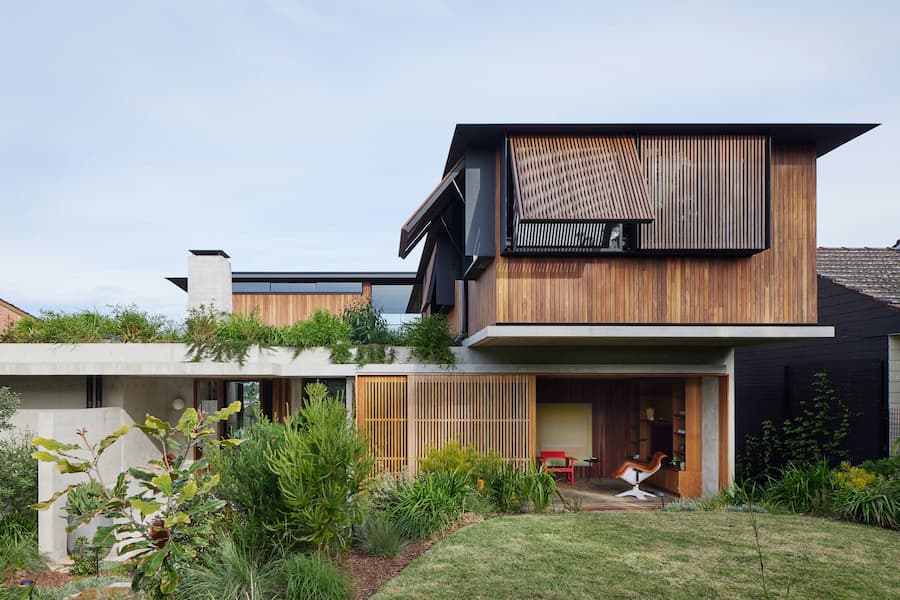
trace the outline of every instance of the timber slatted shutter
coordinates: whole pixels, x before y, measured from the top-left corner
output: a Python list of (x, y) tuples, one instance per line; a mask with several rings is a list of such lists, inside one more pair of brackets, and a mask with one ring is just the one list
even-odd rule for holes
[(481, 452), (496, 451), (506, 460), (522, 465), (535, 459), (535, 376), (517, 375), (418, 375), (409, 377), (413, 422), (411, 450), (417, 458), (423, 457), (429, 447), (441, 448), (446, 441), (455, 440), (464, 445), (472, 445)]
[(767, 158), (767, 137), (762, 135), (722, 135), (718, 136), (642, 136), (640, 140), (641, 162), (655, 216), (654, 222), (641, 225), (640, 248), (651, 250), (763, 250), (766, 246)]
[(356, 415), (357, 427), (369, 437), (371, 451), (376, 460), (375, 471), (399, 473), (407, 468), (408, 441), (407, 418), (407, 378), (403, 376), (359, 376), (357, 380), (356, 403)]

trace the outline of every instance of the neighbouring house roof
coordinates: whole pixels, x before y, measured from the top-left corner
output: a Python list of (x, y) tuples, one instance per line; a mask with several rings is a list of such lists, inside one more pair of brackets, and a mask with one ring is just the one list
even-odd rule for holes
[(818, 274), (854, 291), (860, 292), (884, 303), (900, 309), (900, 249), (895, 248), (817, 248), (817, 270)]
[(802, 143), (815, 145), (817, 158), (874, 128), (877, 124), (844, 123), (840, 124), (780, 123), (771, 124), (761, 123), (746, 123), (658, 124), (642, 123), (638, 124), (458, 124), (455, 128), (444, 172), (449, 172), (465, 153), (467, 146), (487, 146), (496, 144), (506, 136), (525, 135), (715, 135), (733, 134), (738, 135), (755, 134), (770, 135), (776, 143)]
[(16, 306), (11, 303), (0, 298), (0, 305), (17, 314), (23, 317), (30, 317), (34, 315), (32, 315), (26, 311)]

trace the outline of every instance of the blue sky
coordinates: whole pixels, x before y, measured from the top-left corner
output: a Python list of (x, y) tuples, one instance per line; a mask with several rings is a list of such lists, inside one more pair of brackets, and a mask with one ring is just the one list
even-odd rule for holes
[(883, 126), (818, 161), (819, 245), (887, 246), (900, 237), (900, 193), (896, 184), (900, 138), (900, 6), (895, 3), (797, 2), (712, 3), (533, 2), (394, 2), (40, 2), (0, 3), (0, 296), (26, 309), (97, 307), (130, 302), (180, 319), (186, 296), (163, 278), (186, 273), (187, 248), (223, 248), (231, 254), (234, 270), (415, 269), (416, 257), (397, 259), (398, 228), (439, 179), (455, 122), (881, 122)]

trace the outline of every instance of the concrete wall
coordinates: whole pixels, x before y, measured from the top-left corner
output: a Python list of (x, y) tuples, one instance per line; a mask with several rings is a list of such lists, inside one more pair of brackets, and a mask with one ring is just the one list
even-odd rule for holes
[(230, 262), (226, 256), (220, 254), (206, 255), (197, 255), (191, 254), (188, 260), (188, 310), (199, 308), (202, 304), (219, 312), (232, 313), (232, 274)]
[(895, 454), (894, 445), (897, 439), (900, 438), (900, 335), (888, 336), (888, 406), (889, 414), (888, 441), (891, 454)]
[[(16, 428), (43, 437), (53, 438), (68, 443), (77, 443), (76, 429), (85, 428), (92, 443), (124, 424), (142, 423), (147, 412), (174, 423), (181, 413), (172, 408), (173, 400), (180, 396), (188, 407), (193, 401), (192, 378), (104, 377), (104, 408), (85, 409), (84, 377), (13, 377), (1, 379), (0, 385), (8, 385), (22, 396), (22, 407), (13, 418)], [(135, 428), (103, 456), (101, 465), (103, 478), (107, 483), (113, 481), (118, 473), (129, 467), (140, 465), (159, 455), (159, 448), (153, 441)], [(64, 560), (66, 556), (65, 501), (62, 497), (51, 509), (39, 514), (39, 546), (53, 561)], [(39, 467), (39, 498), (44, 499), (71, 484), (83, 480), (79, 475), (60, 475), (51, 464), (42, 463)], [(50, 408), (55, 401), (60, 408)]]

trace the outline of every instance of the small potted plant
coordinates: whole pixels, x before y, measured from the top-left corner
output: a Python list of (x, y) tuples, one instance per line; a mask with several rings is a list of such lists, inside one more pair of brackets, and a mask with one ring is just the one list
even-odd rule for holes
[(670, 460), (670, 463), (673, 469), (677, 470), (682, 468), (683, 464), (683, 458), (678, 455), (673, 455)]
[[(112, 524), (111, 519), (99, 514), (102, 498), (102, 488), (98, 482), (90, 481), (76, 486), (67, 493), (66, 509), (68, 525), (67, 550), (72, 557), (77, 553), (76, 542), (79, 538), (85, 538), (89, 544), (98, 528), (102, 526), (108, 526)], [(84, 522), (84, 517), (91, 516), (90, 520)]]

